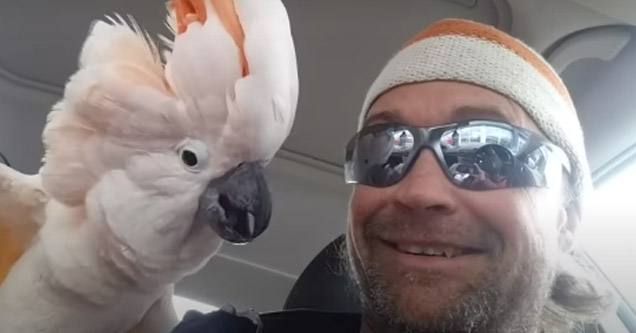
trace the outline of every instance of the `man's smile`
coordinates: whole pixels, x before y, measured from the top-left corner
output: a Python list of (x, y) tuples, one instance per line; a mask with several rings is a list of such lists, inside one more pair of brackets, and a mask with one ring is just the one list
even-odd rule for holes
[(399, 241), (393, 240), (379, 240), (381, 245), (377, 247), (378, 256), (383, 257), (387, 260), (394, 261), (396, 265), (418, 269), (423, 269), (437, 271), (472, 270), (478, 269), (485, 265), (489, 254), (486, 250), (474, 247), (459, 245), (441, 241), (413, 240), (403, 240)]

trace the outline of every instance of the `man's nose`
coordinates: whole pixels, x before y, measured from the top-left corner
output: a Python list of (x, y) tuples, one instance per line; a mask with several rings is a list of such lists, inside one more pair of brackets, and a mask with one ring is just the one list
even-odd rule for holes
[(452, 214), (457, 208), (457, 199), (454, 194), (455, 190), (433, 154), (430, 150), (423, 150), (407, 175), (397, 185), (394, 199), (398, 205), (413, 211), (434, 211), (440, 214)]

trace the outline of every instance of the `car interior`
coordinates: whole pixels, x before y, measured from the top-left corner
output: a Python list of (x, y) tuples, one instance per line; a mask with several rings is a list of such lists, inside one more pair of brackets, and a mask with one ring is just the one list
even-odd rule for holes
[[(620, 297), (618, 309), (590, 327), (589, 332), (623, 333), (636, 331), (636, 209), (632, 203), (636, 179), (636, 1), (630, 0), (391, 0), (282, 0), (288, 11), (297, 53), (300, 83), (299, 105), (292, 133), (266, 169), (274, 206), (271, 225), (264, 234), (249, 245), (225, 245), (202, 270), (176, 284), (175, 303), (181, 316), (188, 309), (206, 311), (232, 303), (237, 309), (253, 309), (260, 312), (307, 308), (331, 311), (360, 312), (359, 303), (341, 256), (347, 224), (347, 207), (351, 188), (343, 179), (344, 147), (356, 128), (358, 115), (367, 89), (382, 66), (402, 43), (434, 21), (451, 17), (465, 18), (493, 25), (524, 41), (544, 56), (561, 75), (572, 95), (584, 130), (587, 151), (596, 190), (580, 232), (579, 239), (591, 264), (595, 265)], [(61, 98), (65, 83), (76, 70), (79, 51), (93, 21), (113, 13), (132, 16), (152, 36), (169, 33), (164, 24), (165, 8), (161, 1), (141, 0), (73, 0), (39, 1), (24, 0), (0, 2), (0, 161), (24, 173), (37, 173), (43, 156), (42, 131), (51, 107)]]

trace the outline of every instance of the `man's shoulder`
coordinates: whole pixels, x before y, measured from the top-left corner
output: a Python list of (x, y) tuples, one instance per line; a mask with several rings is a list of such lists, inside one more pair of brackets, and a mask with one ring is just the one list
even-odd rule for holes
[(260, 314), (228, 312), (223, 310), (204, 314), (194, 311), (188, 312), (180, 324), (171, 333), (197, 333), (216, 332), (249, 333), (292, 333), (303, 332), (307, 333), (316, 332), (349, 333), (358, 333), (360, 329), (360, 315), (355, 313), (340, 313), (309, 310), (292, 310), (264, 313)]

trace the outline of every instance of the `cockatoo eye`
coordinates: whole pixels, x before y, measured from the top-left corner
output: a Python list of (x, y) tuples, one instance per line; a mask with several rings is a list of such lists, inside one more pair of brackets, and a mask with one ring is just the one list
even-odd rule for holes
[(187, 148), (182, 151), (182, 153), (181, 158), (185, 165), (189, 167), (196, 167), (198, 164), (198, 158), (196, 154), (196, 152), (189, 150)]
[(183, 143), (180, 147), (178, 151), (180, 159), (183, 164), (189, 171), (196, 172), (203, 170), (206, 167), (208, 159), (208, 155), (206, 146), (202, 142), (191, 140)]

